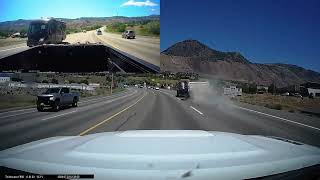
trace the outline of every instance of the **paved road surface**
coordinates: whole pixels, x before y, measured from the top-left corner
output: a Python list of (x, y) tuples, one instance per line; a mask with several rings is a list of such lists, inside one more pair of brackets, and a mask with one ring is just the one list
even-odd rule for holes
[(82, 43), (88, 42), (93, 43), (100, 42), (120, 50), (134, 56), (160, 67), (160, 39), (158, 38), (145, 37), (141, 36), (137, 36), (136, 39), (123, 39), (120, 34), (105, 33), (103, 30), (102, 35), (97, 35), (95, 30), (93, 31), (88, 31), (85, 33), (77, 33), (69, 35), (68, 36), (65, 41), (71, 43), (75, 43), (79, 42)]
[(21, 44), (13, 45), (9, 46), (5, 46), (0, 48), (0, 59), (11, 55), (14, 54), (24, 51), (30, 48), (25, 44), (27, 43), (23, 43)]
[(132, 88), (125, 92), (108, 97), (86, 100), (81, 102), (77, 108), (70, 108), (62, 110), (59, 112), (37, 112), (34, 108), (3, 113), (0, 113), (0, 150), (21, 144), (48, 137), (70, 135), (68, 136), (81, 135), (109, 131), (136, 130), (149, 129), (195, 129), (215, 131), (221, 131), (245, 134), (254, 134), (268, 136), (277, 136), (294, 140), (320, 147), (320, 124), (319, 119), (288, 119), (288, 117), (283, 118), (270, 114), (261, 114), (261, 112), (251, 110), (247, 107), (242, 107), (222, 104), (194, 102), (190, 100), (181, 100), (175, 97), (173, 91)]
[[(96, 35), (96, 31), (88, 31), (85, 33), (77, 33), (68, 35), (65, 42), (74, 43), (78, 42), (83, 43), (87, 42), (94, 43), (100, 42), (104, 44), (108, 45), (141, 59), (160, 67), (160, 42), (159, 38), (155, 38), (139, 36), (135, 39), (124, 39), (118, 34), (105, 33), (104, 30), (102, 35)], [(23, 44), (18, 44), (18, 45), (2, 47), (0, 49), (0, 58), (8, 56), (25, 50), (29, 48), (24, 42)]]

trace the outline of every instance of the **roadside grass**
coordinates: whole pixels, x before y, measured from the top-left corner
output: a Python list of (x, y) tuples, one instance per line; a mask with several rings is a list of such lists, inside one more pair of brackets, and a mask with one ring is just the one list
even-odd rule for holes
[(244, 94), (241, 96), (236, 98), (237, 101), (250, 104), (262, 106), (272, 109), (280, 110), (284, 110), (292, 113), (295, 112), (303, 111), (309, 109), (320, 109), (320, 99), (316, 98), (314, 99), (310, 99), (306, 97), (302, 98), (293, 97), (289, 96), (284, 96), (268, 94)]
[(147, 31), (147, 29), (142, 26), (135, 26), (131, 27), (127, 27), (127, 30), (134, 30), (136, 34), (136, 35), (145, 36), (156, 37), (160, 37), (160, 34), (153, 34)]
[(0, 47), (2, 47), (14, 45), (25, 43), (26, 44), (27, 39), (25, 38), (3, 38), (5, 39), (0, 39)]
[(141, 77), (135, 76), (137, 77), (128, 77), (127, 79), (127, 83), (130, 85), (139, 84), (143, 84), (145, 82), (149, 85), (153, 86), (157, 86), (159, 83), (160, 87), (162, 85), (168, 84), (170, 86), (175, 86), (178, 81), (179, 80), (175, 80), (169, 79), (165, 80), (164, 78), (154, 77)]
[(18, 107), (23, 107), (28, 106), (35, 105), (36, 101), (36, 97), (31, 95), (1, 95), (0, 98), (0, 109), (4, 109)]
[[(80, 94), (80, 98), (90, 97), (99, 96), (107, 96), (111, 95), (111, 92), (109, 87), (100, 87), (95, 89), (97, 90), (93, 93), (89, 93), (85, 91), (81, 91)], [(112, 94), (117, 93), (127, 90), (124, 88), (115, 88), (111, 91), (114, 93)]]

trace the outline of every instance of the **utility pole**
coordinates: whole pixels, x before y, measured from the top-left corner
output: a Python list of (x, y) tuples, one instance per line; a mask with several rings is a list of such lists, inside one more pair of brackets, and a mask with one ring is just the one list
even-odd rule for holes
[(111, 80), (110, 93), (112, 96), (113, 83), (113, 71), (111, 75)]
[(111, 71), (111, 79), (110, 92), (111, 96), (113, 92), (112, 93), (113, 89), (113, 83), (114, 85), (113, 75), (113, 71), (114, 65), (110, 58), (108, 58), (109, 64), (108, 68), (109, 70), (109, 74)]
[(166, 89), (168, 85), (167, 82), (167, 77), (165, 72), (165, 79)]

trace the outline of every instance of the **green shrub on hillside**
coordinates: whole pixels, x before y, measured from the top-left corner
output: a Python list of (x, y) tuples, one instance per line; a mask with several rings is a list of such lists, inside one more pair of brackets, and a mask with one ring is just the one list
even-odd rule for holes
[(147, 23), (144, 27), (148, 33), (155, 35), (160, 35), (160, 22), (158, 21), (154, 21)]
[(80, 29), (84, 30), (89, 31), (98, 29), (102, 27), (102, 25), (95, 24), (97, 25), (83, 27)]
[(108, 27), (106, 28), (107, 32), (124, 32), (126, 29), (127, 25), (123, 23), (118, 22), (112, 23), (106, 26)]

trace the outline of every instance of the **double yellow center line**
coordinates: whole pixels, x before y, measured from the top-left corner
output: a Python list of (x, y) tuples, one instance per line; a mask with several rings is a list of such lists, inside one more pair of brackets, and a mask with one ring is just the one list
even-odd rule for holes
[(90, 131), (103, 124), (122, 113), (129, 109), (135, 105), (143, 99), (146, 95), (145, 93), (143, 96), (134, 103), (118, 112), (109, 117), (101, 122), (95, 125), (80, 133), (78, 136), (82, 136), (89, 132)]

